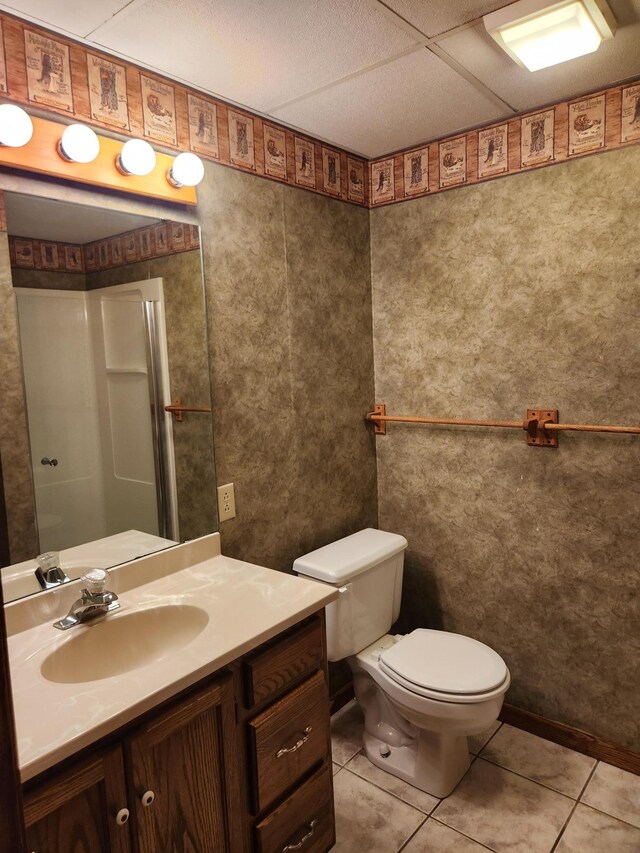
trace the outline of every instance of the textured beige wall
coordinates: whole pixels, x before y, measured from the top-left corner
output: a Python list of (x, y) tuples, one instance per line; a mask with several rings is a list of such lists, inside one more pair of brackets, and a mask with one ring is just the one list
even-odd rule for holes
[(207, 297), (218, 483), (235, 482), (238, 517), (221, 525), (223, 547), (228, 554), (287, 571), (297, 555), (376, 521), (375, 450), (371, 436), (363, 429), (362, 418), (373, 396), (373, 369), (368, 211), (225, 169), (211, 168), (212, 178), (199, 195)]
[[(87, 290), (158, 277), (163, 278), (169, 369), (172, 400), (181, 396), (185, 405), (210, 407), (209, 372), (201, 259), (199, 250), (165, 256), (89, 274), (86, 278)], [(217, 528), (214, 458), (211, 417), (205, 414), (186, 414), (183, 423), (174, 422), (173, 431), (175, 456), (180, 539), (191, 539), (209, 533)]]
[(32, 473), (30, 464), (28, 432), (23, 392), (17, 321), (9, 254), (9, 246), (6, 233), (0, 231), (0, 392), (2, 403), (0, 410), (0, 453), (2, 460), (2, 484), (6, 498), (8, 549), (13, 561), (18, 562), (34, 556), (38, 550)]
[[(224, 552), (282, 570), (290, 569), (293, 559), (303, 552), (377, 522), (375, 448), (371, 435), (362, 427), (362, 419), (373, 398), (373, 363), (368, 211), (208, 163), (205, 180), (198, 189), (199, 204), (196, 210), (114, 195), (107, 200), (114, 209), (196, 223), (201, 226), (209, 339), (217, 483), (236, 482), (237, 518), (220, 525)], [(0, 188), (102, 207), (106, 196), (88, 188), (7, 174), (0, 176)]]
[(78, 291), (85, 290), (85, 275), (81, 273), (71, 273), (63, 271), (31, 270), (20, 268), (13, 266), (11, 270), (12, 279), (14, 287)]
[[(376, 397), (391, 413), (518, 420), (529, 406), (557, 407), (564, 422), (639, 423), (640, 249), (637, 232), (640, 191), (640, 148), (635, 147), (371, 212)], [(506, 660), (514, 680), (506, 701), (636, 749), (640, 747), (637, 707), (639, 672), (638, 554), (639, 550), (640, 438), (563, 433), (558, 450), (529, 448), (518, 431), (393, 426), (377, 443), (380, 527), (404, 534), (409, 540), (402, 615), (403, 629), (428, 625), (467, 634), (493, 646)]]

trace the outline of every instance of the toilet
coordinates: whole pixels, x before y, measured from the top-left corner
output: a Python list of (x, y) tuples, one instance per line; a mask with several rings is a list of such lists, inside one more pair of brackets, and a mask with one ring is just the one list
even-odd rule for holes
[(498, 717), (511, 678), (504, 660), (487, 645), (463, 635), (431, 629), (417, 629), (406, 635), (390, 635), (388, 631), (399, 616), (406, 539), (400, 535), (367, 528), (296, 559), (293, 566), (295, 573), (338, 588), (338, 599), (326, 607), (328, 659), (332, 661), (347, 660), (353, 673), (355, 698), (365, 714), (364, 749), (371, 763), (440, 799), (450, 794), (470, 766), (467, 737), (487, 729)]

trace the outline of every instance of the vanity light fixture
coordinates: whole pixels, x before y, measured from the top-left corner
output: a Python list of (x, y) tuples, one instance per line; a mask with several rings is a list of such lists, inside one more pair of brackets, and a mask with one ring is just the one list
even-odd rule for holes
[(31, 118), (24, 109), (13, 104), (2, 104), (0, 107), (0, 145), (14, 148), (18, 148), (24, 146), (31, 140), (33, 133), (33, 124)]
[(519, 0), (501, 9), (483, 17), (485, 27), (490, 36), (522, 67), (535, 71), (579, 57), (596, 51), (603, 40), (612, 38), (616, 30), (616, 21), (606, 0), (564, 0), (552, 4), (547, 0)]
[(204, 178), (204, 165), (201, 159), (196, 155), (190, 152), (183, 152), (176, 156), (170, 169), (167, 176), (169, 183), (178, 188), (183, 186), (194, 187), (198, 185)]
[[(173, 203), (197, 205), (196, 187), (185, 185), (178, 187), (166, 179), (174, 163), (174, 156), (160, 152), (156, 153), (149, 143), (141, 139), (124, 141), (97, 134), (97, 140), (92, 139), (93, 134), (90, 128), (69, 126), (35, 116), (31, 117), (16, 104), (0, 104), (0, 167), (42, 174), (58, 179), (71, 181), (154, 198)], [(79, 136), (84, 145), (76, 149)], [(91, 157), (87, 148), (94, 148)]]
[(131, 139), (124, 144), (117, 158), (116, 163), (117, 167), (122, 174), (142, 177), (151, 173), (154, 169), (156, 165), (156, 153), (149, 143), (140, 139)]
[(58, 144), (58, 150), (61, 156), (68, 161), (83, 164), (91, 163), (97, 158), (100, 151), (100, 141), (95, 132), (87, 126), (82, 124), (73, 124), (66, 127)]

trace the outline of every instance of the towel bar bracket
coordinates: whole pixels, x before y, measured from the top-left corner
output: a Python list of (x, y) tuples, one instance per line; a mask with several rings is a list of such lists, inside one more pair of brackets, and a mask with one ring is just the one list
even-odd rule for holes
[(558, 409), (527, 409), (527, 419), (525, 424), (526, 432), (526, 438), (528, 446), (551, 447), (558, 447), (558, 432), (547, 431), (546, 425), (550, 423), (558, 423)]

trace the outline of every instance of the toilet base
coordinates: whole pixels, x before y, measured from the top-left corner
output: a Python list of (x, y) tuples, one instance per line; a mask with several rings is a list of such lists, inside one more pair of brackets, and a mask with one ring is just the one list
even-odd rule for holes
[(470, 766), (467, 738), (463, 736), (452, 736), (422, 730), (417, 737), (400, 745), (391, 745), (365, 730), (363, 737), (366, 756), (375, 765), (433, 796), (439, 798), (447, 797), (455, 788)]

